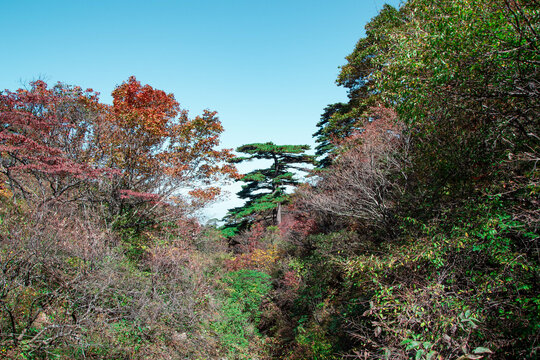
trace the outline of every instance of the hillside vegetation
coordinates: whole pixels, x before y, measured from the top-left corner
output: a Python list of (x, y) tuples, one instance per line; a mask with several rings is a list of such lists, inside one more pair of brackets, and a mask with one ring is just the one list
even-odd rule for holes
[[(248, 156), (234, 156), (231, 150), (219, 150), (219, 136), (224, 131), (214, 111), (190, 118), (171, 95), (138, 82), (133, 76), (113, 90), (113, 105), (102, 104), (94, 91), (63, 84), (50, 86), (38, 80), (25, 89), (0, 93), (0, 358), (26, 359), (537, 359), (540, 342), (539, 240), (540, 200), (540, 41), (540, 6), (537, 0), (408, 0), (397, 9), (387, 5), (366, 26), (366, 31), (342, 67), (336, 83), (348, 89), (348, 102), (327, 105), (318, 124), (316, 158), (305, 154), (306, 145), (247, 144), (237, 149)], [(219, 196), (218, 184), (233, 180), (246, 183), (239, 194), (247, 203), (230, 211), (222, 228), (200, 225), (195, 216), (202, 207)], [(239, 176), (233, 164), (256, 159), (273, 159), (271, 166)], [(298, 178), (299, 170), (309, 173), (303, 185)]]

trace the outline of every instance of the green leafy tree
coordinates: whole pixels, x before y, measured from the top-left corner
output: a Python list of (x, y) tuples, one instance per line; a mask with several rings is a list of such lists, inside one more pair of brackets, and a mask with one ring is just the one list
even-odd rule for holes
[[(449, 199), (467, 198), (476, 190), (505, 173), (514, 178), (513, 171), (518, 169), (525, 180), (538, 151), (538, 77), (539, 17), (537, 1), (499, 0), (457, 0), (438, 2), (423, 0), (412, 0), (404, 3), (399, 10), (386, 6), (366, 27), (366, 37), (360, 40), (342, 68), (336, 83), (349, 89), (348, 112), (335, 112), (321, 133), (327, 133), (330, 125), (337, 127), (333, 133), (347, 132), (350, 124), (337, 121), (342, 117), (359, 118), (357, 128), (361, 128), (366, 106), (381, 105), (395, 109), (400, 119), (407, 124), (413, 137), (415, 162), (412, 170), (425, 204), (408, 203), (414, 208), (435, 208)], [(499, 171), (502, 163), (509, 165), (507, 171)], [(530, 181), (524, 180), (521, 189), (531, 185)], [(324, 140), (319, 134), (318, 141)]]
[(289, 198), (286, 192), (286, 186), (294, 186), (299, 183), (292, 170), (306, 171), (305, 165), (314, 164), (314, 156), (304, 153), (311, 148), (307, 145), (277, 145), (271, 142), (265, 143), (256, 143), (244, 145), (235, 150), (246, 155), (231, 159), (232, 163), (240, 163), (256, 159), (273, 161), (268, 168), (254, 170), (244, 175), (240, 181), (246, 183), (237, 194), (240, 199), (248, 200), (244, 205), (230, 210), (226, 217), (227, 224), (224, 229), (224, 234), (230, 236), (247, 227), (257, 217), (270, 220), (275, 224), (280, 224), (282, 204)]
[(387, 34), (390, 30), (399, 26), (403, 22), (399, 11), (390, 5), (384, 5), (383, 9), (366, 27), (366, 36), (358, 41), (353, 52), (346, 57), (347, 63), (341, 67), (341, 71), (336, 81), (338, 85), (347, 89), (349, 99), (348, 103), (337, 103), (329, 105), (325, 108), (320, 120), (317, 124), (318, 130), (313, 135), (317, 143), (316, 152), (319, 168), (327, 168), (332, 161), (331, 155), (342, 140), (357, 132), (362, 131), (364, 127), (371, 119), (369, 112), (371, 108), (384, 106), (389, 108), (393, 107), (381, 102), (381, 93), (374, 84), (377, 79), (375, 75), (382, 65), (374, 61), (389, 51), (389, 38)]
[(331, 162), (330, 154), (334, 149), (338, 140), (351, 134), (351, 132), (356, 122), (355, 119), (342, 115), (347, 113), (349, 108), (348, 104), (342, 103), (337, 103), (326, 106), (320, 120), (317, 124), (318, 129), (316, 133), (313, 134), (317, 143), (315, 155), (319, 159), (317, 163), (317, 168), (325, 168), (329, 166)]
[[(341, 70), (337, 83), (349, 89), (349, 103), (340, 110), (324, 115), (316, 134), (318, 143), (326, 147), (326, 134), (346, 134), (352, 124), (356, 133), (365, 134), (370, 107), (387, 107), (395, 111), (410, 145), (403, 178), (386, 171), (377, 182), (368, 183), (369, 178), (349, 175), (352, 169), (346, 156), (353, 153), (340, 152), (325, 174), (330, 175), (341, 163), (343, 171), (331, 181), (317, 183), (316, 190), (330, 201), (320, 202), (320, 209), (327, 211), (334, 205), (359, 205), (362, 196), (347, 196), (352, 179), (362, 179), (359, 189), (382, 189), (377, 185), (403, 181), (403, 190), (387, 203), (393, 207), (391, 215), (398, 223), (400, 231), (387, 238), (381, 231), (366, 241), (374, 241), (372, 250), (364, 244), (344, 261), (343, 274), (354, 274), (352, 282), (363, 295), (348, 299), (351, 311), (358, 303), (370, 306), (359, 311), (358, 321), (349, 314), (359, 358), (495, 358), (538, 358), (538, 295), (539, 185), (540, 132), (538, 67), (540, 60), (538, 28), (540, 14), (537, 0), (408, 0), (397, 10), (387, 7), (366, 26), (366, 37), (361, 39)], [(316, 265), (324, 261), (317, 259), (314, 265), (302, 264), (304, 289), (316, 289), (321, 272)], [(414, 314), (416, 319), (398, 330), (401, 319), (389, 320), (388, 315), (407, 313), (400, 306), (419, 308), (423, 310)], [(373, 225), (375, 213), (366, 215), (365, 224)], [(364, 239), (366, 227), (363, 223), (356, 235)], [(335, 293), (347, 294), (345, 281)], [(343, 246), (333, 253), (326, 250), (327, 254), (343, 254), (347, 247)], [(381, 279), (373, 289), (367, 284), (374, 279)], [(306, 238), (307, 250), (316, 241)], [(310, 310), (320, 325), (317, 310)], [(455, 331), (446, 326), (460, 323)], [(357, 146), (367, 146), (362, 138)], [(316, 298), (309, 292), (306, 299)], [(340, 181), (347, 181), (339, 190)], [(317, 332), (308, 329), (309, 336)]]

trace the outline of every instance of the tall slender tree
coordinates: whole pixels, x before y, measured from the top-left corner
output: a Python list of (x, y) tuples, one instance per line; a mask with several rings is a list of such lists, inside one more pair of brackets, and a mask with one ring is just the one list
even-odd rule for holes
[(336, 81), (338, 85), (347, 89), (349, 99), (348, 103), (337, 103), (328, 105), (324, 110), (320, 120), (317, 124), (318, 130), (313, 135), (317, 143), (316, 150), (319, 168), (327, 168), (332, 162), (332, 156), (335, 152), (337, 145), (346, 138), (363, 130), (370, 120), (370, 109), (383, 106), (388, 108), (392, 106), (381, 101), (381, 92), (375, 85), (378, 73), (382, 65), (375, 61), (389, 51), (389, 38), (386, 33), (399, 26), (405, 21), (397, 9), (389, 5), (384, 5), (381, 11), (366, 27), (366, 36), (358, 41), (352, 53), (346, 57), (347, 63), (341, 67), (340, 73)]

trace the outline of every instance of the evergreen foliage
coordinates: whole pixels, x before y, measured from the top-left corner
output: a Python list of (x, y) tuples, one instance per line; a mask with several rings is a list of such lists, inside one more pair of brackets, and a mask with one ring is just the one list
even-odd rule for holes
[(298, 181), (292, 171), (307, 171), (305, 165), (314, 164), (314, 157), (304, 153), (309, 149), (309, 145), (277, 145), (271, 142), (265, 143), (256, 143), (244, 145), (236, 149), (237, 152), (246, 154), (248, 156), (240, 156), (232, 159), (231, 163), (239, 163), (255, 159), (270, 160), (272, 164), (267, 168), (254, 170), (243, 176), (240, 181), (246, 183), (237, 194), (240, 199), (248, 200), (244, 205), (230, 210), (226, 217), (227, 223), (224, 227), (223, 232), (226, 236), (232, 235), (245, 228), (257, 218), (270, 219), (274, 223), (281, 223), (281, 205), (287, 201), (289, 197), (286, 192), (286, 187), (298, 185)]
[(356, 45), (354, 52), (346, 57), (348, 63), (341, 67), (341, 71), (336, 81), (338, 85), (346, 88), (348, 92), (349, 102), (328, 105), (321, 116), (321, 120), (317, 123), (318, 131), (313, 134), (317, 143), (316, 154), (319, 159), (319, 168), (326, 168), (331, 162), (331, 155), (342, 141), (356, 132), (361, 131), (365, 125), (370, 120), (369, 111), (371, 107), (383, 105), (380, 100), (380, 93), (375, 84), (376, 79), (374, 75), (381, 65), (373, 61), (388, 51), (387, 43), (389, 39), (379, 32), (381, 28), (389, 31), (393, 27), (399, 25), (399, 12), (391, 6), (385, 4), (383, 9), (366, 27), (366, 36), (360, 39)]
[[(539, 0), (408, 0), (398, 9), (386, 5), (366, 27), (366, 32), (342, 67), (336, 83), (348, 89), (350, 101), (327, 106), (318, 125), (316, 154), (320, 159), (316, 180), (287, 193), (287, 187), (299, 185), (294, 173), (315, 162), (306, 145), (247, 144), (236, 149), (241, 155), (221, 164), (231, 156), (227, 150), (213, 152), (222, 128), (212, 112), (189, 121), (172, 96), (140, 84), (133, 78), (117, 88), (113, 113), (104, 112), (93, 91), (59, 85), (50, 89), (42, 82), (34, 82), (29, 90), (0, 93), (0, 161), (0, 357), (8, 359), (194, 359), (211, 358), (248, 359), (537, 359), (540, 347), (540, 170)], [(203, 227), (186, 215), (190, 205), (177, 199), (165, 202), (155, 189), (188, 179), (182, 173), (196, 172), (190, 179), (204, 183), (235, 172), (231, 164), (254, 160), (270, 161), (268, 168), (253, 170), (241, 179), (245, 184), (238, 195), (247, 203), (229, 212), (226, 228)], [(110, 220), (115, 175), (146, 186), (127, 186), (116, 194), (128, 210)], [(203, 202), (218, 194), (201, 189), (198, 195)], [(99, 127), (108, 124), (116, 131), (99, 133)], [(166, 126), (178, 114), (181, 124)], [(163, 138), (175, 135), (176, 145)]]
[(318, 130), (317, 132), (313, 134), (317, 143), (315, 154), (317, 158), (320, 158), (317, 163), (317, 168), (324, 168), (329, 166), (331, 162), (331, 157), (329, 156), (335, 148), (340, 139), (344, 138), (350, 135), (356, 122), (355, 119), (339, 116), (345, 113), (348, 106), (348, 104), (340, 103), (335, 104), (329, 105), (325, 108), (320, 120), (317, 124)]

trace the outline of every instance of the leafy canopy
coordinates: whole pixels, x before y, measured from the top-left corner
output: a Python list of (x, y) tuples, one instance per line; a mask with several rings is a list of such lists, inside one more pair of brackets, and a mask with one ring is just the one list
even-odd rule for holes
[[(119, 183), (120, 188), (143, 193), (152, 193), (162, 196), (169, 196), (181, 186), (194, 185), (198, 188), (191, 194), (201, 197), (214, 198), (219, 192), (216, 187), (209, 186), (225, 176), (236, 176), (235, 167), (225, 162), (233, 157), (229, 149), (216, 150), (223, 128), (215, 112), (205, 110), (203, 114), (192, 119), (188, 117), (188, 112), (181, 109), (173, 94), (168, 94), (149, 85), (143, 85), (132, 76), (113, 91), (113, 104), (104, 123), (100, 125), (101, 138), (98, 145), (103, 151), (103, 160), (107, 166), (121, 169), (123, 173)], [(208, 186), (207, 191), (201, 191)]]

